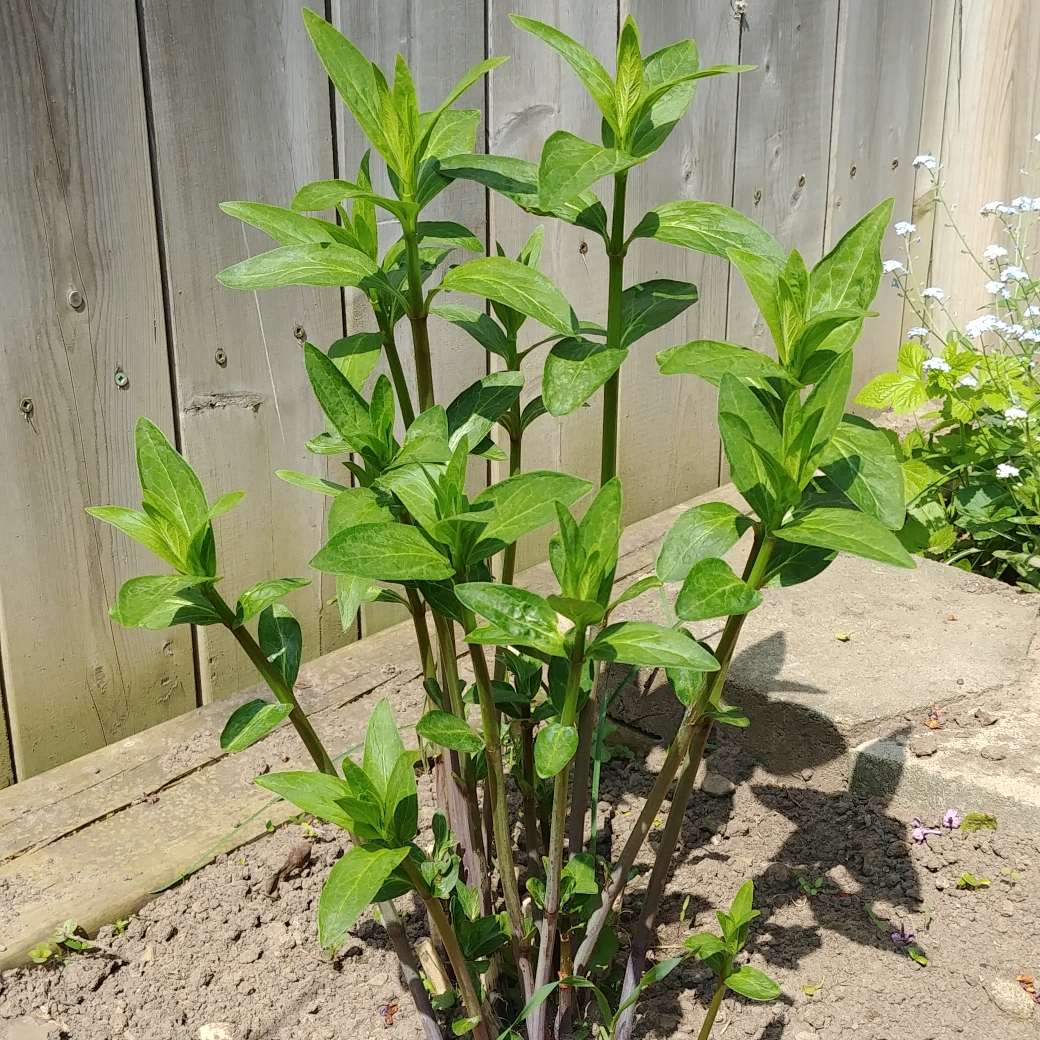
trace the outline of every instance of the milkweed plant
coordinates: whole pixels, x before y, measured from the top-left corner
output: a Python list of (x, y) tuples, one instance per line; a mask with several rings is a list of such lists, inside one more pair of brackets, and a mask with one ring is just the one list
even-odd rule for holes
[[(569, 64), (603, 114), (600, 143), (557, 130), (545, 141), (539, 162), (473, 153), (479, 111), (454, 107), (468, 88), (506, 59), (494, 57), (475, 66), (434, 110), (421, 110), (409, 68), (399, 55), (391, 81), (327, 21), (304, 9), (307, 30), (334, 86), (370, 145), (354, 177), (302, 185), (289, 206), (227, 202), (225, 212), (269, 234), (275, 246), (218, 274), (224, 286), (251, 291), (296, 284), (356, 288), (371, 304), (376, 330), (304, 348), (304, 365), (327, 423), (306, 446), (343, 462), (342, 482), (285, 471), (282, 480), (330, 498), (327, 539), (311, 566), (335, 577), (337, 607), (346, 629), (367, 600), (397, 601), (410, 611), (428, 698), (416, 730), (451, 796), (420, 831), (415, 752), (406, 748), (387, 700), (372, 712), (360, 765), (346, 757), (337, 769), (292, 692), (302, 652), (300, 627), (281, 599), (305, 578), (264, 579), (231, 600), (221, 590), (212, 526), (241, 495), (209, 501), (196, 475), (153, 424), (141, 418), (135, 431), (143, 510), (103, 507), (92, 512), (152, 549), (175, 573), (131, 579), (120, 590), (111, 617), (126, 626), (223, 625), (233, 634), (274, 695), (236, 709), (220, 738), (226, 751), (241, 751), (288, 717), (306, 744), (317, 770), (269, 773), (255, 782), (347, 832), (352, 844), (325, 880), (317, 912), (320, 946), (335, 950), (367, 906), (388, 931), (427, 1038), (569, 1038), (580, 1021), (599, 1037), (629, 1038), (641, 992), (691, 956), (706, 962), (718, 981), (700, 1036), (706, 1038), (726, 992), (771, 1001), (780, 988), (739, 956), (756, 915), (750, 880), (718, 916), (720, 931), (691, 935), (682, 956), (647, 966), (656, 915), (704, 749), (714, 724), (749, 725), (723, 698), (724, 681), (745, 619), (772, 587), (809, 581), (843, 552), (902, 567), (915, 565), (896, 535), (904, 523), (903, 473), (887, 434), (846, 412), (856, 343), (882, 278), (880, 241), (891, 217), (891, 199), (869, 212), (812, 268), (747, 217), (724, 205), (683, 199), (634, 216), (626, 211), (626, 183), (687, 113), (699, 78), (751, 71), (752, 66), (700, 66), (696, 43), (686, 39), (644, 56), (633, 19), (622, 26), (614, 77), (581, 45), (548, 24), (514, 15), (514, 26), (539, 38)], [(653, 574), (616, 586), (623, 494), (616, 470), (620, 372), (641, 339), (697, 302), (696, 286), (663, 278), (626, 286), (625, 258), (646, 239), (723, 258), (741, 272), (772, 335), (775, 357), (716, 339), (679, 344), (656, 355), (663, 375), (693, 374), (718, 388), (718, 423), (731, 473), (748, 509), (713, 502), (688, 509), (666, 535)], [(584, 836), (590, 785), (602, 762), (607, 666), (663, 668), (685, 713), (648, 798), (616, 862)], [(457, 222), (424, 219), (424, 209), (458, 179), (474, 180), (540, 217), (581, 226), (600, 238), (608, 260), (607, 315), (581, 315), (539, 268), (542, 226), (513, 258), (500, 247), (487, 257), (477, 236)], [(542, 414), (567, 415), (601, 391), (604, 398), (599, 486), (565, 473), (523, 470), (522, 437)], [(430, 315), (464, 330), (494, 369), (449, 402), (435, 399)], [(615, 909), (668, 792), (671, 804), (630, 947), (620, 956)], [(430, 982), (408, 942), (394, 901), (410, 893), (421, 902), (450, 976), (448, 989)], [(545, 597), (513, 584), (517, 539), (553, 524), (548, 553), (558, 589)], [(617, 619), (622, 604), (655, 588), (664, 597), (670, 624)], [(508, 475), (471, 498), (465, 487), (472, 456), (505, 462)], [(683, 626), (709, 618), (724, 623), (714, 647)], [(415, 388), (406, 376), (398, 337), (407, 322)], [(375, 192), (371, 163), (384, 163), (392, 196)], [(739, 575), (723, 557), (743, 539), (748, 551)], [(529, 381), (541, 392), (522, 408), (519, 394)], [(550, 347), (537, 365), (531, 343)], [(384, 356), (391, 376), (373, 374)]]
[[(905, 260), (886, 260), (883, 268), (917, 320), (899, 354), (897, 371), (876, 376), (856, 397), (857, 403), (913, 416), (913, 425), (900, 440), (901, 462), (906, 484), (908, 519), (901, 537), (906, 548), (970, 571), (1006, 581), (1030, 592), (1040, 591), (1040, 393), (1036, 367), (1040, 333), (1040, 283), (1035, 273), (1040, 197), (1018, 196), (1009, 202), (989, 201), (980, 211), (993, 228), (992, 242), (979, 253), (972, 249), (958, 224), (955, 206), (947, 201), (939, 162), (932, 155), (920, 155), (914, 164), (930, 176), (930, 193), (935, 210), (957, 234), (967, 263), (976, 265), (991, 303), (969, 320), (958, 321), (955, 304), (941, 287), (922, 284), (913, 268), (910, 245), (917, 230), (914, 224), (899, 221), (894, 228), (907, 244)], [(1023, 174), (1036, 176), (1038, 159), (1034, 152)]]

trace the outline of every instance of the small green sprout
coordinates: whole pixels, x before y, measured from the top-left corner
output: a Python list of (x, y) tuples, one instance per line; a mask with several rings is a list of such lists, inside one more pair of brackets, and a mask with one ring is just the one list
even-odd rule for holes
[(36, 964), (44, 964), (55, 954), (48, 943), (41, 942), (28, 951), (29, 958)]
[(974, 833), (983, 828), (993, 830), (998, 830), (997, 818), (993, 814), (975, 812), (967, 814), (961, 822), (960, 829), (967, 833)]
[(117, 936), (121, 936), (125, 934), (132, 918), (121, 918), (116, 920), (113, 926), (113, 933)]
[(808, 878), (795, 871), (791, 871), (791, 876), (797, 883), (805, 895), (809, 897), (818, 895), (825, 881), (822, 877), (817, 877), (814, 881), (810, 882)]
[(991, 883), (989, 879), (983, 878), (977, 878), (969, 872), (964, 872), (957, 881), (957, 889), (969, 889), (974, 890), (989, 887)]

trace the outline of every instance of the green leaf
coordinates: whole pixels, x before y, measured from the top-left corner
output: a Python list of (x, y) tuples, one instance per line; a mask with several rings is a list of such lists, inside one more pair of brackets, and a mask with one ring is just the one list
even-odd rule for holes
[(638, 107), (644, 91), (643, 74), (643, 66), (638, 29), (632, 15), (627, 15), (619, 36), (616, 62), (617, 70), (614, 97), (619, 133), (623, 136), (627, 135), (631, 119)]
[(465, 436), (470, 445), (476, 446), (487, 436), (496, 422), (518, 400), (525, 379), (520, 372), (510, 371), (491, 372), (472, 384), (459, 394), (447, 409), (448, 444), (454, 450)]
[(176, 451), (159, 428), (145, 417), (137, 419), (135, 430), (136, 459), (145, 506), (157, 509), (183, 533), (186, 541), (191, 539), (198, 530), (209, 521), (209, 506), (200, 481), (187, 462)]
[(730, 550), (752, 525), (750, 518), (726, 503), (714, 502), (693, 507), (680, 515), (665, 535), (656, 564), (657, 575), (665, 582), (684, 580), (693, 565), (709, 557), (720, 557)]
[(336, 574), (336, 599), (343, 631), (348, 631), (353, 626), (362, 603), (372, 601), (378, 597), (379, 591), (368, 579), (357, 575), (345, 574)]
[(124, 627), (130, 628), (144, 626), (152, 615), (163, 608), (171, 598), (185, 590), (202, 583), (207, 579), (196, 576), (173, 575), (169, 576), (144, 576), (130, 579), (121, 586), (115, 603), (109, 611), (109, 617)]
[(509, 18), (519, 28), (537, 37), (554, 49), (571, 67), (581, 80), (604, 117), (616, 132), (620, 132), (614, 100), (614, 83), (600, 62), (580, 44), (556, 28), (537, 20), (513, 14)]
[(254, 779), (254, 783), (286, 800), (305, 812), (348, 830), (354, 830), (354, 819), (341, 807), (345, 799), (356, 798), (364, 794), (339, 777), (312, 771), (285, 771), (265, 774)]
[(566, 298), (546, 276), (518, 261), (496, 256), (471, 260), (448, 271), (441, 284), (441, 288), (477, 295), (511, 308), (564, 335), (579, 332), (578, 321)]
[(867, 309), (873, 301), (877, 293), (882, 272), (882, 264), (880, 250), (881, 242), (892, 216), (893, 199), (889, 198), (877, 206), (857, 222), (813, 269), (810, 275), (809, 302), (809, 316), (846, 308)]
[(717, 954), (727, 952), (725, 945), (717, 935), (709, 932), (701, 932), (689, 936), (683, 940), (683, 946), (700, 959), (704, 960)]
[(608, 608), (608, 613), (612, 612), (617, 607), (638, 597), (648, 590), (662, 587), (663, 583), (662, 579), (655, 575), (648, 575), (636, 581), (626, 589), (615, 599), (611, 602)]
[(667, 976), (680, 964), (684, 961), (685, 957), (677, 957), (658, 962), (644, 974), (636, 988), (619, 1006), (617, 1016), (637, 1001), (642, 994), (643, 990)]
[(583, 140), (561, 129), (551, 134), (544, 142), (538, 172), (538, 199), (540, 207), (549, 212), (588, 189), (602, 178), (632, 164), (631, 160), (612, 149), (604, 148)]
[(800, 409), (804, 433), (797, 451), (800, 463), (796, 478), (800, 487), (805, 485), (817, 468), (817, 464), (842, 420), (852, 378), (853, 362), (852, 351), (846, 351), (835, 358), (813, 387)]
[(275, 668), (285, 682), (287, 687), (291, 689), (296, 681), (302, 656), (302, 631), (298, 622), (288, 609), (283, 604), (275, 603), (265, 607), (260, 613), (258, 625), (258, 642), (267, 659)]
[(424, 150), (430, 137), (441, 117), (464, 93), (484, 75), (507, 60), (507, 56), (498, 56), (485, 59), (467, 71), (462, 78), (458, 81), (438, 107), (429, 117), (426, 124), (428, 128), (419, 149), (420, 155)]
[(802, 583), (819, 575), (837, 556), (837, 552), (810, 545), (797, 544), (781, 541), (775, 546), (770, 557), (763, 581), (763, 587), (784, 587)]
[(454, 567), (415, 527), (394, 523), (363, 523), (338, 531), (311, 561), (311, 566), (322, 572), (351, 574), (387, 581), (442, 580), (454, 575)]
[(730, 261), (740, 272), (755, 302), (758, 306), (774, 340), (780, 360), (786, 362), (790, 353), (787, 342), (787, 329), (783, 321), (788, 308), (789, 285), (785, 294), (783, 287), (786, 283), (784, 275), (786, 268), (785, 257), (760, 253), (751, 248), (732, 246), (727, 254)]
[(305, 216), (290, 209), (260, 203), (240, 202), (226, 202), (220, 204), (221, 210), (230, 216), (235, 217), (266, 233), (281, 246), (328, 243), (336, 242), (356, 248), (356, 240), (351, 230), (321, 219)]
[(454, 1036), (463, 1036), (472, 1031), (481, 1021), (479, 1017), (468, 1017), (452, 1020), (452, 1032)]
[(884, 563), (911, 569), (916, 566), (912, 557), (901, 545), (894, 533), (867, 514), (846, 509), (819, 508), (774, 531), (778, 537), (786, 541), (839, 551)]
[(905, 516), (904, 477), (895, 449), (885, 433), (859, 417), (845, 414), (819, 459), (819, 467), (860, 509), (894, 532), (902, 528)]
[(210, 509), (209, 514), (211, 519), (224, 515), (232, 510), (245, 495), (245, 492), (237, 491), (226, 493), (220, 496)]
[(234, 753), (244, 750), (264, 737), (293, 711), (292, 704), (271, 703), (260, 700), (254, 700), (240, 707), (230, 716), (220, 736), (220, 746), (225, 752)]
[(417, 225), (417, 238), (426, 244), (438, 244), (456, 248), (462, 248), (482, 254), (485, 248), (483, 242), (475, 236), (473, 232), (459, 223), (452, 221), (419, 221)]
[(418, 828), (418, 798), (414, 767), (418, 752), (404, 751), (399, 755), (392, 772), (387, 781), (384, 816), (382, 823), (383, 832), (393, 844), (406, 845), (414, 841)]
[(703, 672), (717, 671), (720, 666), (712, 655), (682, 631), (643, 621), (625, 621), (607, 626), (586, 650), (587, 659), (610, 661), (643, 666), (688, 668)]
[(699, 376), (715, 386), (719, 386), (722, 376), (728, 372), (736, 377), (762, 385), (769, 379), (791, 382), (790, 376), (774, 361), (762, 353), (734, 344), (710, 340), (696, 340), (658, 353), (656, 357), (662, 375), (690, 374)]
[(676, 616), (685, 621), (698, 621), (712, 618), (746, 614), (763, 602), (761, 594), (738, 578), (726, 562), (717, 558), (709, 557), (696, 563), (689, 572), (675, 603)]
[(257, 615), (266, 607), (280, 599), (291, 591), (310, 585), (310, 579), (294, 578), (284, 578), (258, 583), (240, 594), (237, 604), (234, 626), (236, 628)]
[(573, 758), (578, 746), (578, 734), (575, 726), (565, 726), (558, 722), (553, 722), (538, 731), (535, 741), (534, 756), (536, 773), (543, 779), (553, 777), (568, 765)]
[(468, 642), (529, 645), (552, 656), (563, 656), (565, 652), (557, 614), (546, 600), (534, 593), (517, 587), (485, 582), (463, 583), (455, 587), (456, 596), (468, 608), (486, 619), (491, 623), (465, 635)]
[(369, 719), (366, 731), (363, 765), (363, 771), (381, 797), (386, 799), (391, 779), (399, 759), (406, 751), (398, 729), (388, 700), (384, 697), (378, 702)]
[(728, 917), (738, 927), (749, 922), (759, 915), (753, 908), (754, 884), (752, 880), (748, 879), (740, 887), (731, 904)]
[(551, 594), (545, 598), (555, 611), (571, 620), (578, 626), (583, 628), (601, 622), (605, 615), (605, 610), (598, 602), (582, 599), (577, 599)]
[(131, 509), (113, 506), (87, 507), (87, 513), (119, 529), (150, 550), (179, 571), (186, 569), (185, 562), (167, 539), (160, 525), (144, 514)]
[(398, 466), (417, 464), (436, 464), (449, 462), (452, 452), (448, 438), (448, 420), (443, 406), (434, 405), (418, 415), (407, 430), (401, 449), (394, 458), (393, 465)]
[(366, 278), (376, 274), (377, 268), (371, 259), (360, 251), (338, 243), (285, 246), (257, 255), (218, 272), (217, 280), (227, 287), (242, 290), (259, 290), (295, 285), (327, 287), (357, 286)]
[(628, 350), (581, 338), (566, 338), (554, 345), (545, 360), (541, 393), (547, 409), (555, 417), (569, 414), (581, 406), (618, 370), (628, 354)]
[(304, 348), (306, 370), (313, 390), (327, 418), (344, 439), (356, 447), (353, 442), (363, 443), (362, 438), (372, 438), (373, 432), (368, 405), (332, 360), (321, 351), (307, 343)]
[(336, 496), (330, 508), (327, 524), (330, 539), (345, 529), (362, 524), (385, 524), (393, 521), (393, 515), (386, 504), (389, 499), (385, 492), (378, 494), (370, 488), (355, 487), (345, 489)]
[(380, 359), (382, 348), (382, 337), (380, 333), (370, 332), (361, 332), (337, 340), (328, 348), (328, 356), (355, 390), (360, 392)]
[(925, 384), (919, 376), (894, 372), (880, 374), (866, 384), (854, 399), (855, 403), (878, 409), (892, 408), (894, 413), (898, 415), (916, 410), (928, 401), (929, 395)]
[(525, 430), (538, 418), (547, 412), (542, 395), (538, 395), (527, 403), (522, 411), (520, 425), (521, 431)]
[(764, 1001), (775, 1000), (781, 993), (779, 985), (759, 970), (749, 965), (745, 965), (726, 978), (726, 986), (735, 992), (752, 1000)]
[(349, 930), (364, 910), (373, 900), (385, 881), (408, 854), (408, 848), (389, 849), (367, 845), (350, 848), (334, 865), (321, 891), (318, 908), (319, 941), (323, 950), (336, 949), (346, 938)]
[(150, 630), (160, 630), (180, 624), (192, 624), (205, 626), (222, 623), (223, 619), (204, 595), (195, 587), (182, 589), (171, 596), (150, 613), (141, 623), (141, 627)]
[(703, 715), (720, 723), (733, 726), (737, 728), (746, 728), (750, 726), (750, 721), (739, 708), (733, 707), (728, 707), (705, 711)]
[(434, 744), (447, 748), (472, 754), (484, 750), (485, 744), (483, 738), (464, 720), (449, 712), (437, 709), (433, 709), (425, 713), (416, 724), (416, 731), (418, 735)]
[(430, 308), (430, 313), (461, 328), (487, 350), (510, 361), (515, 355), (515, 347), (510, 343), (502, 329), (494, 319), (486, 313), (463, 305), (446, 305)]
[(698, 298), (697, 287), (691, 283), (666, 279), (654, 279), (643, 283), (631, 286), (623, 291), (621, 299), (621, 347), (627, 347), (649, 333), (668, 323), (696, 302)]

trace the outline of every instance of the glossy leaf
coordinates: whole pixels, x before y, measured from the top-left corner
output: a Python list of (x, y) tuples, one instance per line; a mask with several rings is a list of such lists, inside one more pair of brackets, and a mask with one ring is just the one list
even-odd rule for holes
[(697, 287), (691, 283), (666, 279), (654, 279), (643, 283), (631, 286), (623, 291), (621, 299), (621, 347), (627, 347), (649, 333), (666, 324), (698, 301)]
[(779, 985), (759, 970), (749, 965), (744, 965), (726, 978), (726, 986), (735, 992), (752, 1000), (765, 1001), (773, 1000), (780, 996), (780, 989)]
[(419, 736), (439, 746), (472, 754), (484, 750), (484, 739), (467, 722), (450, 712), (434, 709), (425, 713), (416, 724), (416, 731)]
[(329, 511), (327, 525), (330, 539), (343, 530), (362, 524), (384, 524), (393, 521), (393, 515), (386, 503), (390, 501), (385, 492), (378, 494), (370, 488), (355, 487), (345, 489), (336, 496)]
[(491, 372), (472, 384), (459, 394), (447, 409), (448, 444), (454, 451), (463, 437), (467, 437), (469, 445), (477, 445), (487, 436), (497, 421), (518, 400), (525, 379), (521, 373), (512, 371)]
[(302, 632), (299, 623), (287, 608), (278, 602), (264, 608), (259, 615), (257, 640), (267, 659), (279, 673), (288, 688), (292, 689), (297, 677), (302, 657)]
[(458, 584), (455, 589), (456, 596), (468, 608), (491, 623), (465, 635), (468, 642), (528, 645), (552, 656), (564, 656), (563, 636), (556, 611), (543, 598), (532, 592), (517, 587), (484, 582)]
[(538, 173), (538, 199), (540, 207), (549, 212), (588, 189), (602, 178), (631, 164), (631, 160), (613, 149), (604, 148), (583, 140), (561, 129), (551, 134), (543, 145)]
[(890, 530), (897, 531), (903, 526), (905, 515), (904, 478), (895, 450), (885, 433), (859, 417), (846, 415), (831, 437), (819, 460), (819, 467), (859, 508), (879, 521)]
[(294, 578), (284, 578), (258, 583), (241, 593), (238, 599), (234, 624), (236, 628), (257, 615), (266, 607), (274, 603), (293, 590), (310, 585), (310, 579)]
[(109, 617), (124, 627), (129, 628), (143, 626), (154, 613), (164, 607), (167, 602), (178, 593), (200, 583), (203, 579), (191, 576), (173, 575), (169, 576), (144, 576), (130, 579), (121, 586), (115, 603), (109, 611)]
[(136, 458), (145, 506), (155, 507), (189, 539), (209, 520), (209, 506), (200, 481), (189, 465), (176, 451), (159, 428), (147, 418), (139, 417), (135, 429), (135, 442)]
[(790, 378), (775, 361), (761, 353), (735, 344), (711, 340), (696, 340), (661, 351), (656, 356), (660, 371), (663, 375), (680, 374), (697, 375), (713, 385), (718, 386), (724, 374), (729, 373), (741, 379), (761, 384), (769, 378), (790, 382)]
[(250, 258), (219, 272), (216, 279), (229, 288), (244, 290), (270, 289), (293, 285), (306, 285), (324, 287), (357, 286), (365, 279), (376, 274), (377, 268), (370, 258), (356, 249), (337, 243), (327, 244), (312, 244), (280, 247)]
[(404, 524), (364, 523), (338, 531), (311, 561), (311, 566), (320, 571), (351, 574), (387, 581), (442, 580), (454, 575), (454, 568), (448, 559), (432, 546), (416, 528)]
[(382, 337), (380, 333), (361, 332), (337, 340), (329, 348), (327, 353), (329, 357), (351, 385), (360, 393), (379, 360), (382, 352)]
[(555, 416), (567, 415), (583, 405), (620, 367), (628, 354), (627, 349), (611, 347), (605, 343), (579, 338), (567, 338), (554, 345), (545, 360), (542, 382), (542, 396), (548, 411)]
[(738, 577), (724, 560), (710, 557), (695, 563), (686, 577), (675, 604), (676, 616), (685, 621), (697, 621), (720, 617), (745, 614), (762, 603), (762, 595)]
[(146, 515), (135, 510), (114, 506), (88, 507), (87, 513), (115, 527), (149, 549), (163, 560), (179, 570), (185, 570), (185, 563), (174, 546), (170, 544), (160, 525)]
[(483, 311), (462, 305), (444, 305), (431, 308), (430, 313), (463, 329), (483, 347), (508, 361), (515, 356), (515, 346), (510, 343), (502, 329), (492, 317)]
[(553, 722), (538, 731), (535, 741), (534, 756), (537, 775), (545, 779), (553, 777), (568, 765), (573, 758), (578, 746), (578, 734), (575, 726), (565, 726), (558, 722)]
[(313, 771), (282, 771), (269, 773), (256, 777), (254, 783), (291, 803), (304, 812), (348, 830), (353, 830), (354, 821), (342, 808), (343, 801), (359, 794), (349, 783), (339, 777)]
[(334, 949), (346, 939), (349, 930), (364, 910), (373, 900), (385, 881), (408, 854), (408, 848), (387, 849), (370, 845), (352, 847), (335, 863), (321, 891), (318, 907), (319, 942), (323, 950)]
[(773, 549), (763, 580), (763, 587), (784, 587), (802, 583), (819, 575), (837, 556), (837, 552), (811, 545), (779, 541)]
[(417, 225), (417, 235), (419, 240), (429, 244), (439, 244), (480, 253), (484, 253), (484, 243), (473, 234), (468, 228), (454, 221), (419, 221)]
[(250, 202), (227, 202), (219, 204), (222, 211), (266, 233), (281, 246), (337, 242), (356, 248), (353, 233), (348, 229), (318, 218), (310, 217), (282, 207)]
[(847, 509), (820, 508), (776, 530), (776, 535), (783, 540), (847, 553), (884, 563), (911, 569), (916, 566), (913, 559), (902, 546), (894, 533), (867, 514)]
[(336, 600), (343, 631), (351, 630), (355, 623), (358, 611), (362, 603), (374, 600), (378, 595), (378, 590), (373, 586), (368, 578), (350, 574), (336, 574)]
[(371, 435), (372, 429), (368, 405), (335, 364), (321, 350), (305, 344), (304, 351), (306, 369), (313, 390), (323, 411), (340, 435), (350, 443)]
[(224, 515), (232, 510), (242, 499), (245, 495), (245, 492), (237, 491), (239, 492), (229, 492), (220, 496), (210, 509), (209, 514), (211, 519)]
[(625, 621), (607, 626), (587, 649), (586, 655), (588, 659), (618, 662), (642, 666), (688, 668), (703, 672), (718, 670), (719, 664), (712, 655), (682, 631), (643, 621)]
[(809, 287), (809, 316), (846, 308), (866, 310), (872, 303), (877, 293), (882, 273), (881, 243), (892, 216), (893, 200), (889, 198), (882, 202), (863, 217), (842, 237), (834, 247), (811, 271)]
[(728, 504), (716, 502), (693, 507), (680, 515), (665, 535), (656, 564), (657, 575), (666, 582), (684, 580), (693, 565), (706, 558), (723, 556), (735, 545), (743, 533), (753, 525), (747, 516)]
[(292, 704), (272, 703), (261, 700), (254, 700), (240, 707), (230, 716), (220, 736), (220, 747), (226, 752), (235, 753), (247, 748), (264, 737), (289, 715), (293, 709)]

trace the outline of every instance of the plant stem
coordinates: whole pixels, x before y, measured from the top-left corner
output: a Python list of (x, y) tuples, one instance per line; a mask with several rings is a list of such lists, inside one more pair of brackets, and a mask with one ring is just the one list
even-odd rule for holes
[(407, 587), (406, 592), (418, 646), (422, 663), (424, 679), (436, 677), (436, 660), (431, 644), (426, 615), (426, 605), (415, 588)]
[(411, 426), (415, 415), (405, 375), (400, 358), (393, 328), (380, 309), (373, 300), (373, 307), (382, 337), (383, 346), (390, 369), (405, 429)]
[(415, 229), (406, 225), (402, 225), (406, 254), (409, 304), (408, 314), (412, 331), (414, 360), (420, 413), (433, 406), (435, 401), (426, 307), (422, 284), (421, 266)]
[(579, 741), (574, 760), (573, 776), (568, 834), (568, 851), (570, 858), (584, 850), (584, 826), (588, 800), (588, 793), (594, 737), (599, 714), (600, 689), (604, 670), (600, 661), (594, 664), (594, 679), (589, 699), (583, 708), (579, 717), (578, 730)]
[(704, 1022), (698, 1035), (698, 1040), (708, 1040), (716, 1017), (726, 991), (726, 985), (724, 979), (720, 977), (711, 1001), (708, 1008)]
[(541, 858), (542, 854), (542, 845), (539, 828), (538, 806), (535, 795), (534, 740), (533, 725), (529, 722), (530, 712), (529, 707), (525, 712), (526, 718), (519, 720), (521, 751), (521, 790), (528, 877), (541, 878), (542, 872)]
[[(609, 346), (619, 348), (621, 344), (621, 305), (625, 251), (625, 212), (627, 181), (627, 170), (614, 175), (614, 195), (610, 242), (607, 250), (608, 260), (608, 305), (606, 342)], [(601, 456), (601, 486), (616, 475), (620, 371), (620, 367), (608, 380), (604, 387)]]
[[(490, 677), (482, 645), (468, 644), (479, 698), (487, 765), (488, 789), (491, 799), (494, 837), (498, 858), (498, 865), (524, 1001), (529, 1001), (535, 990), (530, 953), (530, 941), (526, 929), (513, 854), (505, 783), (498, 711), (495, 707)], [(475, 618), (467, 608), (462, 616), (466, 630), (471, 632), (476, 626)]]
[(406, 986), (413, 1000), (422, 1025), (426, 1040), (443, 1040), (443, 1034), (437, 1023), (435, 1014), (421, 976), (414, 952), (407, 938), (404, 927), (391, 900), (377, 904), (386, 932), (390, 938), (399, 961)]
[[(511, 409), (511, 421), (509, 427), (509, 477), (517, 476), (521, 471), (522, 437), (520, 429), (521, 411), (519, 401), (515, 401)], [(500, 582), (506, 585), (512, 585), (514, 581), (517, 550), (517, 542), (513, 540), (503, 552)], [(504, 660), (496, 657), (494, 668), (495, 681), (504, 681), (506, 669)]]

